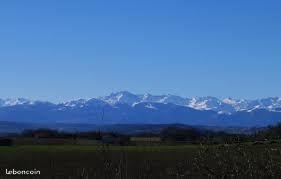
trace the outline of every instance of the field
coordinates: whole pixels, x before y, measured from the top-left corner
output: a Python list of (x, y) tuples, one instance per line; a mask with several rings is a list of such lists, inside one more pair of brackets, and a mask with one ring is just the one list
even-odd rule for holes
[(281, 144), (258, 144), (246, 143), (248, 144), (220, 145), (205, 146), (199, 145), (158, 146), (107, 146), (103, 145), (99, 146), (61, 145), (54, 145), (50, 146), (38, 145), (0, 147), (0, 158), (1, 178), (32, 178), (31, 176), (25, 177), (11, 177), (5, 176), (5, 169), (36, 169), (41, 171), (41, 176), (33, 176), (33, 178), (46, 178), (69, 179), (77, 178), (86, 179), (101, 178), (137, 179), (148, 178), (155, 179), (159, 178), (163, 179), (168, 178), (224, 178), (281, 178)]

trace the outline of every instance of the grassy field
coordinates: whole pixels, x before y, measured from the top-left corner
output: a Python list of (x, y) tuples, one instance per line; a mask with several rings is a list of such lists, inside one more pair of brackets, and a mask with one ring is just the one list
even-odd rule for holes
[(69, 179), (73, 178), (98, 179), (106, 178), (110, 179), (114, 178), (125, 179), (130, 178), (134, 179), (143, 178), (160, 179), (171, 178), (227, 178), (281, 178), (281, 144), (263, 144), (255, 145), (248, 143), (249, 144), (231, 145), (214, 145), (210, 146), (192, 145), (166, 146), (94, 146), (60, 145), (47, 146), (39, 145), (0, 147), (0, 160), (1, 178), (31, 178), (31, 176), (25, 177), (21, 176), (17, 177), (8, 177), (4, 175), (6, 169), (36, 169), (41, 171), (41, 175), (32, 177), (35, 178), (46, 178)]

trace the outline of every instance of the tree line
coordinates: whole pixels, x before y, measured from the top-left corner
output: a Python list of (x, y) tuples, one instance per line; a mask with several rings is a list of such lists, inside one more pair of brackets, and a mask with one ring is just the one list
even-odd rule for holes
[[(164, 129), (158, 133), (142, 133), (131, 135), (126, 135), (118, 133), (110, 132), (97, 131), (81, 132), (67, 132), (50, 129), (42, 129), (26, 130), (15, 137), (40, 138), (60, 138), (77, 140), (78, 139), (84, 139), (114, 142), (125, 144), (132, 144), (129, 139), (132, 137), (138, 137), (147, 138), (156, 137), (161, 138), (161, 141), (165, 143), (180, 143), (207, 144), (228, 144), (259, 141), (264, 141), (281, 140), (281, 123), (275, 126), (270, 126), (263, 130), (255, 132), (251, 134), (232, 134), (224, 132), (216, 132), (208, 130), (200, 130), (196, 128), (188, 127), (190, 128), (182, 127), (168, 127)], [(5, 138), (0, 139), (0, 145), (9, 145), (13, 142)]]

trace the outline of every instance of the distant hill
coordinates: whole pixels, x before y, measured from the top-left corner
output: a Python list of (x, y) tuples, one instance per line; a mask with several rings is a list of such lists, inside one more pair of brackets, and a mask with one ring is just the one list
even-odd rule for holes
[(54, 129), (59, 131), (68, 132), (80, 132), (97, 131), (112, 132), (124, 134), (132, 134), (153, 133), (158, 134), (164, 129), (171, 127), (183, 128), (184, 129), (188, 128), (192, 128), (205, 131), (205, 130), (219, 132), (217, 131), (221, 131), (229, 133), (242, 134), (247, 134), (252, 133), (258, 130), (262, 130), (259, 128), (235, 127), (227, 127), (205, 126), (192, 126), (180, 124), (121, 124), (105, 125), (83, 124), (75, 123), (77, 124), (55, 123), (52, 124), (48, 123), (22, 123), (12, 122), (0, 121), (0, 136), (9, 133), (20, 133), (24, 131), (24, 130), (45, 128)]

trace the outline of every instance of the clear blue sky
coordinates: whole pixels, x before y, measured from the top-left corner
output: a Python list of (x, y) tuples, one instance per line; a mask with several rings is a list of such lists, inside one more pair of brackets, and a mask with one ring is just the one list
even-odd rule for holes
[(149, 92), (155, 94), (170, 93), (189, 97), (194, 96), (204, 96), (256, 98), (271, 96), (281, 96), (281, 0), (275, 0), (159, 0), (47, 0), (43, 1), (33, 0), (9, 0), (0, 2), (0, 98), (17, 97), (55, 101), (101, 96), (113, 91), (126, 90), (137, 93)]

